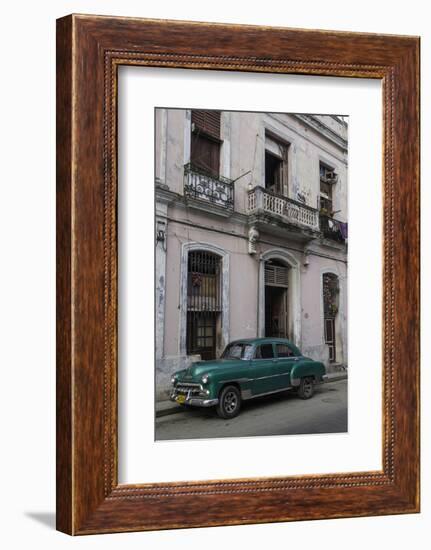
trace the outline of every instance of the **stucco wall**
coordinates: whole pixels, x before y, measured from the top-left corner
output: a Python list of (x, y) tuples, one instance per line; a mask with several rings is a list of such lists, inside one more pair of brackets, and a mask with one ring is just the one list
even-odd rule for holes
[(247, 254), (247, 239), (229, 236), (211, 231), (188, 226), (171, 221), (168, 227), (166, 283), (165, 338), (164, 349), (165, 355), (171, 356), (179, 353), (180, 297), (180, 269), (182, 244), (190, 242), (212, 244), (226, 251), (229, 255), (229, 280), (230, 294), (228, 307), (230, 312), (230, 339), (256, 336), (257, 317), (256, 306), (258, 268), (256, 258)]
[(337, 363), (348, 364), (347, 348), (347, 268), (345, 263), (313, 255), (310, 259), (309, 266), (303, 268), (301, 298), (302, 296), (302, 346), (304, 354), (308, 354), (314, 358), (324, 359), (328, 367), (327, 347), (324, 343), (323, 304), (322, 282), (323, 274), (327, 272), (336, 274), (338, 278), (340, 291), (339, 296), (339, 311), (336, 321)]

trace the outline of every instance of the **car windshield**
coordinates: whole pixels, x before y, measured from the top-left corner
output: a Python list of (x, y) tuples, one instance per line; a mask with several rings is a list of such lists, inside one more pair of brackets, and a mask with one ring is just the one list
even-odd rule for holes
[(248, 360), (252, 358), (253, 352), (253, 347), (251, 344), (241, 343), (235, 343), (227, 346), (222, 356), (223, 359), (237, 359)]

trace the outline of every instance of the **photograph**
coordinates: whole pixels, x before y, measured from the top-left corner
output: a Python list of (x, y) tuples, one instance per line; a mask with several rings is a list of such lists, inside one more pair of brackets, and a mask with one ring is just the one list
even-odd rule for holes
[(155, 420), (155, 440), (163, 440), (338, 433), (348, 432), (348, 115), (156, 107), (155, 112)]

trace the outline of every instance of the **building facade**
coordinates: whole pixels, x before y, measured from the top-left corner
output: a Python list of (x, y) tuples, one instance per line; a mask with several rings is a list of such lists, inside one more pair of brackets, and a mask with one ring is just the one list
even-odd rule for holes
[(328, 371), (347, 366), (347, 122), (337, 116), (170, 109), (156, 109), (155, 194), (155, 282), (156, 391), (160, 400), (167, 394), (171, 373), (199, 358), (210, 359), (218, 357), (228, 342), (236, 339), (260, 336), (289, 337), (307, 356), (324, 361)]

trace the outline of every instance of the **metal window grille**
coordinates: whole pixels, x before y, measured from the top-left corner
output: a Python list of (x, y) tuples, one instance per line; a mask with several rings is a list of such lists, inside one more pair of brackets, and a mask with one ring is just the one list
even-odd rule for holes
[(217, 329), (222, 308), (221, 297), (221, 283), (220, 272), (221, 266), (220, 257), (215, 254), (204, 251), (191, 251), (188, 258), (188, 271), (187, 288), (188, 292), (187, 307), (187, 354), (200, 354), (202, 359), (214, 359), (216, 354), (217, 340)]
[(323, 293), (324, 309), (325, 317), (335, 317), (338, 311), (339, 284), (337, 275), (330, 273), (325, 273), (323, 276)]

